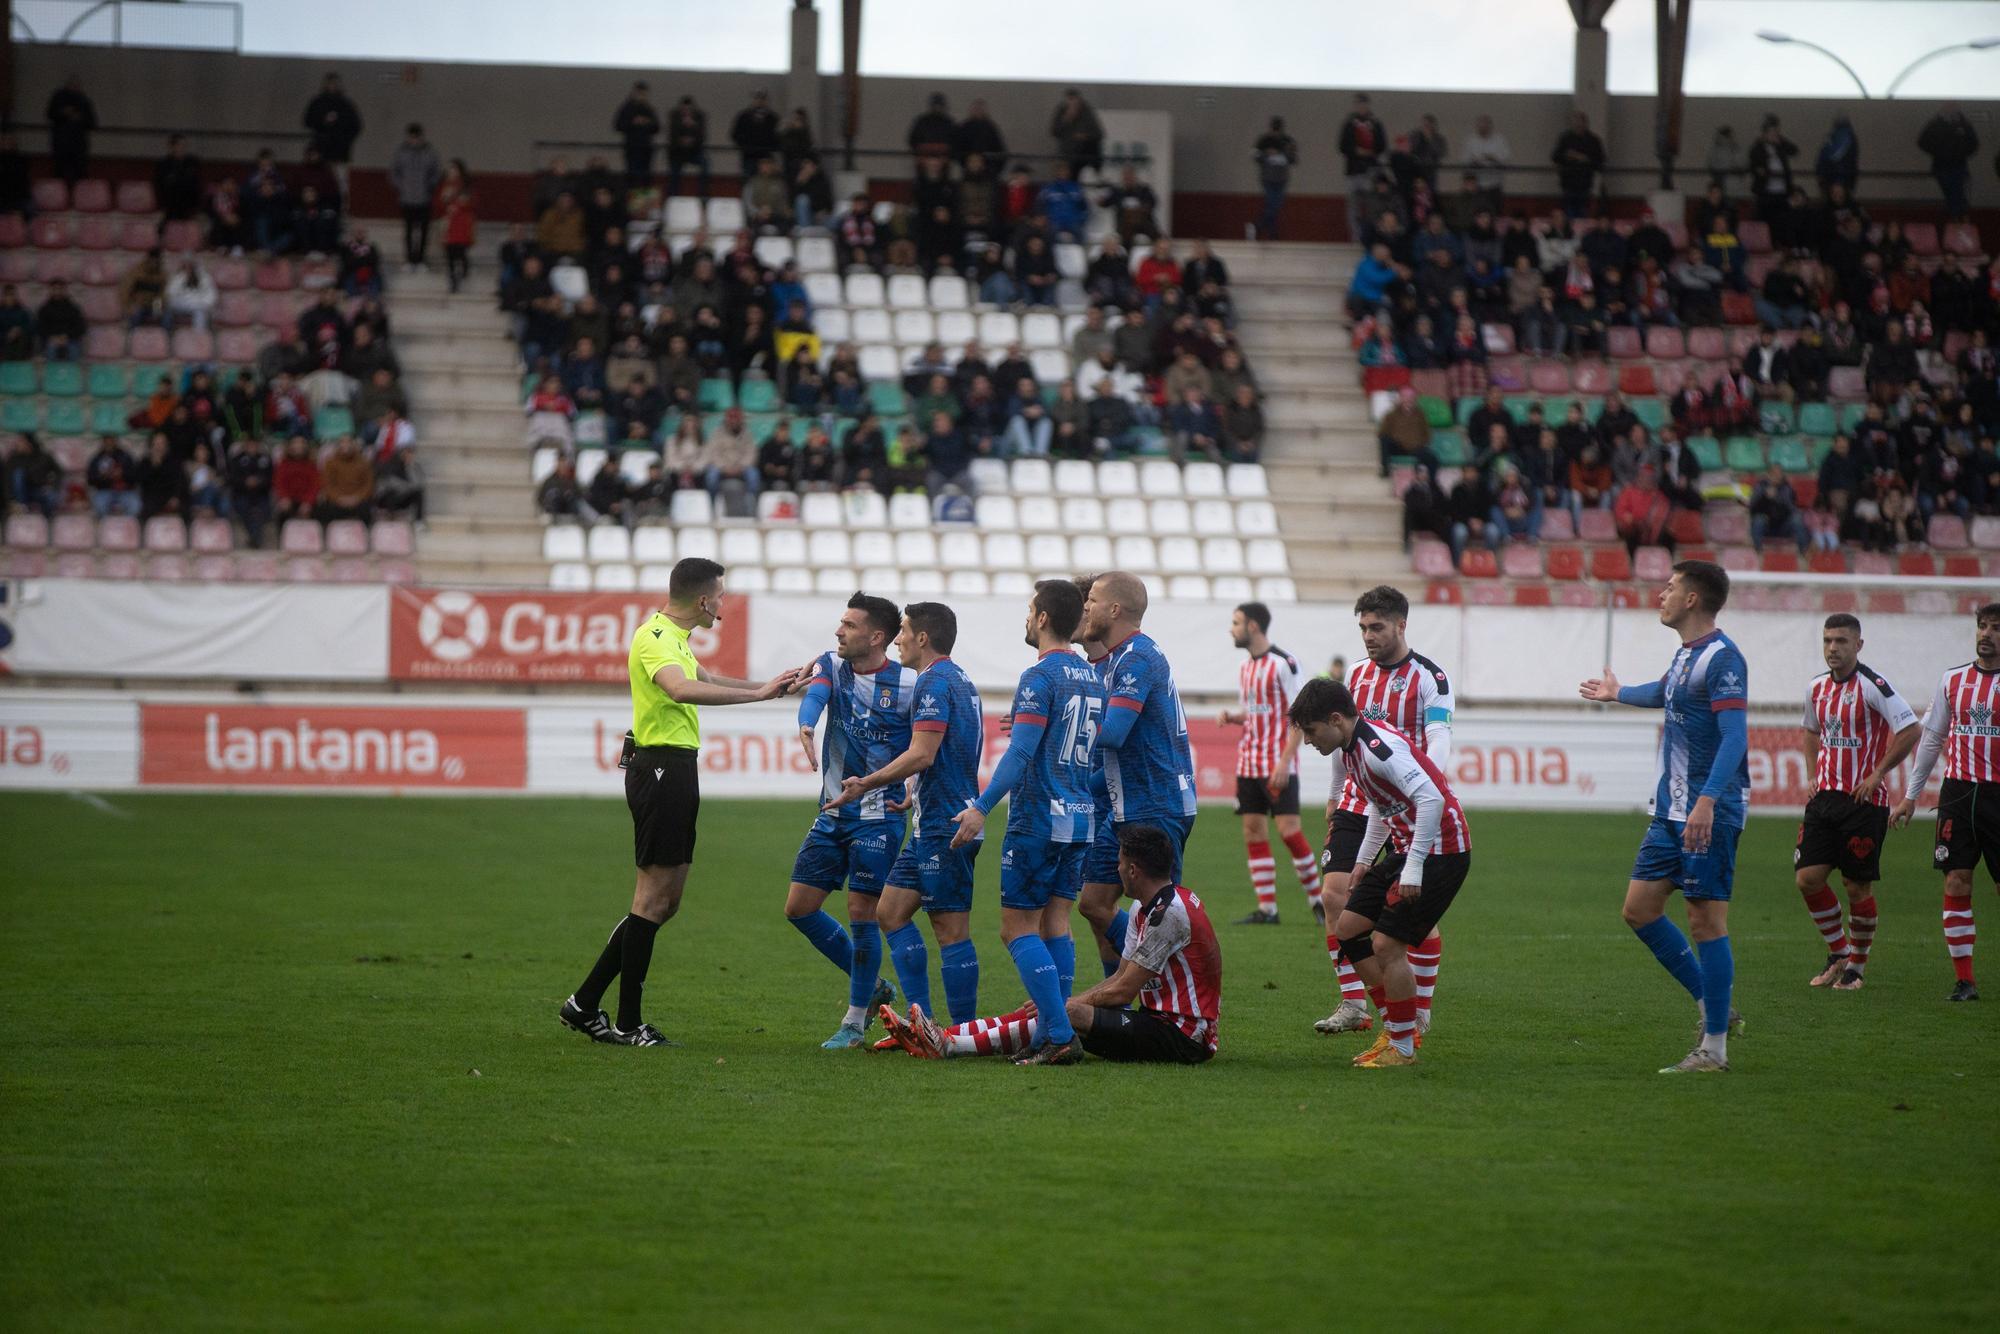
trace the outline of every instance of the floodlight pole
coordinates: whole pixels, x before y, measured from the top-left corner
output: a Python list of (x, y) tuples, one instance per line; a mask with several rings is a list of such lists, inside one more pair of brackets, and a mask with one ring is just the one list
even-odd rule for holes
[(1924, 64), (1940, 56), (1963, 50), (1984, 51), (2000, 45), (2000, 37), (1988, 37), (1949, 45), (1924, 54), (1903, 69), (1890, 84), (1884, 96), (1884, 100), (1894, 99), (1897, 90), (1908, 77)]

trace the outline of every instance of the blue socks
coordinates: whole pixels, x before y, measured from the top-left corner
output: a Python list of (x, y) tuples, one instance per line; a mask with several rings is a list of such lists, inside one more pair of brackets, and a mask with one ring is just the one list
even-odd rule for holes
[(1118, 958), (1123, 954), (1126, 934), (1130, 918), (1128, 909), (1120, 908), (1106, 928), (1106, 939), (1113, 949), (1114, 959), (1103, 963), (1104, 975), (1108, 978), (1116, 972), (1119, 965)]
[(852, 961), (850, 973), (850, 1006), (866, 1008), (871, 1003), (879, 976), (882, 957), (882, 940), (879, 926), (874, 922), (855, 922), (850, 924), (848, 932), (852, 942)]
[(1035, 1003), (1045, 1043), (1061, 1043), (1073, 1040), (1074, 1033), (1067, 1016), (1064, 998), (1061, 991), (1056, 965), (1046, 943), (1038, 935), (1027, 934), (1008, 941), (1007, 947), (1030, 999)]
[[(1705, 1002), (1704, 968), (1707, 957), (1705, 945), (1702, 959), (1698, 961), (1686, 937), (1672, 921), (1663, 916), (1635, 930), (1635, 934), (1652, 951), (1661, 964), (1688, 992), (1697, 1002)], [(1726, 1027), (1728, 981), (1723, 980), (1724, 1022)], [(1722, 958), (1728, 959), (1726, 939), (1722, 943)]]
[(1043, 938), (1056, 967), (1062, 996), (1066, 1001), (1072, 994), (1075, 971), (1076, 949), (1073, 935), (1067, 934), (1058, 937)]
[(822, 909), (804, 916), (786, 919), (831, 962), (844, 973), (853, 973), (853, 949), (846, 931), (834, 917)]
[(906, 998), (927, 1014), (932, 1014), (928, 955), (924, 937), (913, 921), (886, 936), (886, 941), (900, 988)]
[(1705, 1034), (1712, 1037), (1726, 1033), (1728, 1028), (1733, 980), (1733, 953), (1728, 936), (1701, 942), (1698, 946)]
[(966, 940), (941, 947), (941, 973), (950, 1019), (953, 1024), (967, 1023), (978, 1017), (977, 1000), (979, 966), (975, 947), (972, 941)]

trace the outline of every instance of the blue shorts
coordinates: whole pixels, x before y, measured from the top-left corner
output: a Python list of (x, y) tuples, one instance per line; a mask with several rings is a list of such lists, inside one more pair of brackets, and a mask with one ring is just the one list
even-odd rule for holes
[(886, 878), (887, 887), (919, 890), (922, 909), (931, 913), (969, 912), (971, 906), (974, 884), (974, 863), (981, 844), (976, 840), (954, 851), (950, 846), (950, 835), (913, 838), (896, 859)]
[(1076, 899), (1082, 882), (1079, 870), (1089, 845), (1081, 843), (1058, 843), (1010, 834), (1003, 843), (1001, 870), (1001, 903), (1004, 908), (1023, 910), (1039, 910), (1046, 907), (1052, 898)]
[[(1117, 869), (1119, 850), (1117, 830), (1123, 822), (1115, 824), (1108, 818), (1099, 818), (1096, 837), (1091, 844), (1083, 869), (1083, 883), (1119, 885), (1120, 879)], [(1173, 879), (1176, 884), (1180, 883), (1183, 871), (1183, 855), (1186, 842), (1191, 834), (1194, 816), (1150, 819), (1137, 822), (1155, 826), (1168, 833), (1174, 847)]]
[(790, 880), (830, 894), (844, 887), (855, 892), (878, 895), (903, 842), (902, 821), (873, 821), (865, 823), (842, 823), (830, 831), (816, 824), (808, 833), (797, 854)]
[(1709, 850), (1697, 854), (1683, 848), (1683, 823), (1656, 817), (1651, 823), (1636, 857), (1630, 878), (1641, 881), (1669, 881), (1681, 890), (1685, 898), (1727, 901), (1731, 898), (1736, 848), (1741, 829), (1717, 824), (1713, 826)]

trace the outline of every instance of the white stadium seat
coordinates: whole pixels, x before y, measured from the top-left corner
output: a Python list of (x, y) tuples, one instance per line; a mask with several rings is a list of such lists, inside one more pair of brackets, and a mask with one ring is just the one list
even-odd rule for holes
[(883, 280), (879, 275), (864, 271), (857, 271), (847, 275), (844, 282), (845, 304), (850, 307), (880, 308), (884, 306), (886, 297)]
[(1235, 515), (1237, 533), (1247, 537), (1274, 537), (1279, 533), (1274, 507), (1268, 501), (1244, 501), (1237, 504)]
[(834, 345), (850, 341), (852, 337), (851, 318), (846, 310), (835, 307), (815, 307), (812, 319), (814, 329), (821, 339), (823, 346)]
[(1228, 495), (1240, 499), (1264, 498), (1269, 494), (1266, 475), (1260, 464), (1229, 464), (1226, 477)]
[(977, 493), (982, 497), (1006, 494), (1012, 488), (1006, 461), (989, 457), (979, 457), (972, 460), (970, 466), (970, 476)]
[(1198, 573), (1203, 570), (1202, 553), (1199, 545), (1195, 539), (1190, 537), (1172, 537), (1162, 539), (1159, 545), (1160, 569), (1169, 574), (1187, 574)]
[(601, 591), (631, 591), (637, 589), (637, 573), (635, 567), (627, 563), (609, 563), (594, 566), (592, 573), (592, 588)]
[(841, 494), (847, 525), (852, 529), (881, 528), (888, 523), (888, 508), (886, 499), (878, 492), (871, 490), (851, 490)]
[(551, 446), (538, 447), (532, 454), (530, 483), (537, 487), (548, 477), (554, 473), (560, 460), (561, 452), (558, 448)]
[(1083, 246), (1069, 242), (1058, 242), (1053, 249), (1058, 273), (1062, 278), (1079, 279), (1084, 277), (1087, 271), (1087, 257)]
[(1020, 330), (1018, 317), (1009, 311), (988, 311), (980, 316), (978, 322), (978, 338), (990, 348), (1003, 348), (1009, 344), (1020, 341)]
[(850, 538), (846, 532), (839, 530), (817, 530), (808, 533), (808, 564), (819, 567), (850, 565), (852, 560)]
[(799, 567), (786, 567), (773, 570), (771, 577), (771, 590), (775, 593), (811, 593), (813, 589), (813, 576), (810, 570)]
[(1180, 497), (1184, 491), (1181, 469), (1169, 460), (1151, 459), (1141, 463), (1139, 473), (1141, 494), (1149, 498)]
[(550, 569), (549, 586), (552, 590), (573, 591), (585, 591), (591, 587), (591, 574), (590, 567), (581, 563), (564, 562), (552, 565)]
[(605, 525), (594, 527), (589, 531), (587, 545), (588, 559), (592, 562), (627, 562), (632, 556), (630, 534), (622, 526)]
[(1149, 507), (1151, 531), (1157, 536), (1173, 536), (1186, 535), (1193, 530), (1189, 505), (1185, 500), (1174, 498), (1164, 498), (1151, 501)]
[(1043, 495), (1022, 497), (1016, 506), (1021, 531), (1033, 533), (1060, 532), (1064, 530), (1059, 503), (1052, 497)]
[(1286, 550), (1282, 542), (1269, 538), (1255, 538), (1246, 543), (1245, 556), (1247, 568), (1254, 575), (1289, 575), (1289, 563)]
[(955, 570), (948, 573), (946, 589), (947, 594), (956, 597), (985, 597), (991, 593), (990, 577), (984, 572), (977, 570)]
[(936, 569), (939, 565), (939, 556), (936, 538), (929, 530), (896, 532), (895, 537), (896, 564), (905, 569)]
[(1151, 523), (1146, 503), (1134, 497), (1123, 497), (1107, 502), (1104, 527), (1112, 534), (1146, 534), (1155, 531)]
[(1204, 540), (1202, 547), (1202, 564), (1210, 574), (1236, 574), (1244, 572), (1245, 566), (1242, 544), (1236, 538), (1224, 537), (1213, 537)]
[(619, 467), (621, 475), (629, 485), (636, 486), (647, 482), (650, 465), (660, 458), (649, 449), (628, 449), (619, 456)]
[(758, 524), (786, 525), (797, 524), (799, 517), (799, 497), (797, 493), (776, 487), (760, 492), (757, 497), (756, 516)]
[(946, 591), (946, 579), (942, 572), (931, 568), (905, 570), (904, 576), (904, 597), (911, 599), (917, 599), (942, 596)]
[(1015, 503), (1010, 496), (981, 494), (975, 502), (975, 523), (979, 528), (993, 532), (1010, 532), (1018, 528), (1018, 518)]
[(1038, 381), (1045, 383), (1055, 383), (1068, 379), (1071, 369), (1067, 353), (1059, 349), (1042, 348), (1029, 353), (1029, 363)]
[(831, 239), (824, 236), (803, 236), (798, 239), (796, 247), (796, 257), (802, 273), (809, 275), (832, 272), (837, 266), (837, 253)]
[(925, 281), (921, 276), (912, 274), (897, 274), (888, 278), (886, 286), (886, 304), (893, 309), (922, 310), (928, 306), (928, 294)]
[(841, 566), (819, 568), (814, 578), (812, 591), (822, 596), (846, 597), (858, 587), (858, 575), (853, 568)]
[(589, 275), (581, 266), (570, 261), (559, 262), (550, 269), (547, 276), (554, 293), (573, 304), (589, 293)]
[(1254, 592), (1250, 580), (1240, 576), (1211, 577), (1211, 595), (1217, 601), (1238, 603), (1252, 599)]
[(676, 196), (666, 200), (665, 225), (670, 232), (683, 233), (696, 231), (703, 225), (702, 202), (693, 196)]
[(1036, 458), (1014, 459), (1010, 469), (1010, 489), (1014, 494), (1023, 496), (1048, 494), (1052, 489), (1052, 472), (1048, 460)]
[(1015, 597), (1026, 597), (1032, 593), (1034, 580), (1029, 574), (1018, 570), (1004, 570), (993, 573), (991, 583), (991, 592), (994, 596)]
[(979, 569), (984, 561), (982, 545), (976, 532), (961, 530), (943, 533), (938, 543), (938, 555), (940, 567), (948, 571)]
[(1034, 312), (1023, 316), (1021, 322), (1021, 340), (1024, 346), (1031, 349), (1051, 349), (1063, 347), (1060, 320), (1055, 314), (1046, 312)]
[(1096, 484), (1097, 494), (1108, 499), (1120, 496), (1135, 496), (1139, 494), (1138, 472), (1134, 463), (1128, 460), (1107, 460), (1097, 464)]
[(859, 347), (858, 360), (863, 379), (870, 381), (893, 381), (899, 378), (899, 362), (895, 347), (877, 344)]
[(1010, 570), (1026, 568), (1026, 550), (1022, 537), (1017, 533), (1010, 531), (989, 533), (983, 542), (984, 564), (990, 570)]
[(969, 295), (966, 282), (962, 277), (952, 274), (941, 274), (931, 279), (928, 287), (929, 305), (939, 312), (963, 310), (969, 306)]
[(708, 200), (706, 208), (706, 226), (713, 235), (728, 236), (742, 229), (746, 223), (742, 201), (736, 197), (719, 195)]
[(674, 533), (679, 559), (699, 558), (712, 560), (717, 558), (719, 546), (716, 530), (712, 526), (678, 527)]
[(713, 522), (713, 505), (706, 490), (682, 489), (674, 491), (670, 500), (669, 518), (676, 527), (691, 525), (706, 525)]
[(1227, 500), (1206, 499), (1195, 502), (1192, 508), (1193, 531), (1200, 536), (1230, 536), (1235, 534), (1235, 517), (1233, 508)]
[(1182, 482), (1185, 494), (1192, 498), (1219, 497), (1226, 495), (1224, 474), (1220, 465), (1205, 461), (1197, 461), (1186, 464), (1182, 471)]
[(795, 259), (794, 245), (789, 237), (772, 235), (757, 237), (753, 244), (753, 252), (760, 263), (774, 270)]
[(1199, 574), (1175, 574), (1169, 578), (1167, 585), (1167, 595), (1177, 601), (1204, 601), (1210, 598), (1210, 588), (1207, 578)]
[(894, 599), (902, 596), (905, 586), (902, 572), (888, 565), (878, 566), (864, 566), (860, 572), (859, 588), (875, 595)]
[[(639, 590), (651, 592), (664, 592), (670, 589), (671, 583), (672, 565), (664, 563), (643, 564), (638, 571), (637, 586)], [(729, 587), (737, 588), (733, 570), (730, 574)]]
[(1064, 529), (1074, 533), (1102, 531), (1106, 527), (1103, 503), (1092, 496), (1071, 495), (1061, 501), (1061, 519)]
[(585, 537), (582, 529), (572, 524), (561, 524), (545, 528), (542, 545), (542, 555), (544, 560), (552, 562), (582, 562), (585, 558)]
[(587, 487), (609, 456), (604, 449), (583, 449), (576, 455), (576, 471), (579, 482)]
[(1029, 538), (1026, 551), (1026, 562), (1029, 574), (1039, 576), (1055, 575), (1070, 571), (1070, 544), (1066, 538), (1057, 533), (1040, 533)]
[(829, 309), (843, 306), (845, 302), (843, 285), (838, 275), (825, 272), (812, 272), (804, 275), (802, 284), (807, 295), (813, 304), (816, 316), (823, 314)]
[(853, 558), (856, 563), (865, 567), (892, 566), (896, 563), (894, 541), (890, 533), (879, 530), (868, 530), (853, 534)]
[(943, 309), (937, 314), (937, 340), (947, 349), (954, 352), (961, 358), (963, 345), (975, 337), (977, 327), (975, 319), (970, 312), (960, 309)]
[(1095, 467), (1090, 461), (1065, 459), (1053, 463), (1051, 489), (1060, 495), (1090, 495), (1096, 492)]
[(771, 583), (769, 571), (762, 566), (731, 566), (727, 573), (727, 586), (730, 591), (741, 593), (764, 593), (770, 591)]
[(806, 533), (788, 527), (768, 530), (764, 535), (764, 547), (763, 562), (773, 567), (802, 566), (808, 564), (808, 543)]
[(654, 564), (670, 565), (674, 560), (674, 535), (672, 529), (656, 524), (648, 524), (635, 529), (633, 535), (633, 559), (643, 566)]
[(922, 494), (907, 492), (898, 492), (889, 499), (887, 526), (892, 530), (928, 529), (932, 519), (932, 506), (928, 497)]
[(1297, 590), (1292, 578), (1281, 576), (1268, 576), (1258, 579), (1256, 586), (1257, 595), (1260, 600), (1277, 603), (1289, 603), (1297, 601)]
[(807, 493), (800, 500), (798, 510), (800, 525), (808, 529), (823, 528), (837, 528), (845, 526), (845, 509), (839, 494), (828, 492)]
[(850, 318), (852, 339), (863, 344), (886, 344), (894, 342), (893, 321), (888, 311), (875, 308), (854, 309)]
[(1101, 534), (1093, 533), (1078, 536), (1071, 542), (1071, 554), (1077, 570), (1096, 571), (1114, 568), (1118, 563), (1113, 557), (1113, 544), (1111, 539)]
[(903, 309), (895, 312), (893, 320), (893, 332), (897, 342), (908, 345), (926, 345), (935, 339), (935, 323), (931, 312), (925, 309)]
[(1112, 564), (1123, 570), (1135, 570), (1141, 574), (1151, 574), (1160, 567), (1160, 556), (1152, 544), (1152, 538), (1118, 538), (1118, 544), (1112, 548)]
[(764, 535), (755, 528), (727, 528), (721, 533), (720, 560), (726, 566), (732, 568), (740, 564), (764, 564)]

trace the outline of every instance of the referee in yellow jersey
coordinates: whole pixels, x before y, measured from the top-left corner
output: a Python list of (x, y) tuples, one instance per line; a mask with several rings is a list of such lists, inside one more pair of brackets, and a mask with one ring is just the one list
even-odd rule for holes
[[(667, 604), (638, 628), (627, 658), (634, 719), (624, 758), (626, 795), (634, 826), (637, 873), (630, 913), (617, 925), (585, 980), (559, 1009), (562, 1024), (599, 1042), (630, 1046), (674, 1045), (642, 1017), (642, 993), (658, 928), (678, 910), (695, 848), (698, 807), (698, 706), (741, 704), (778, 698), (804, 686), (807, 676), (795, 669), (761, 684), (715, 676), (699, 666), (689, 647), (690, 633), (720, 621), (725, 567), (711, 560), (691, 558), (678, 561), (671, 573)], [(614, 1026), (599, 1006), (614, 977), (621, 981), (617, 1022)]]

